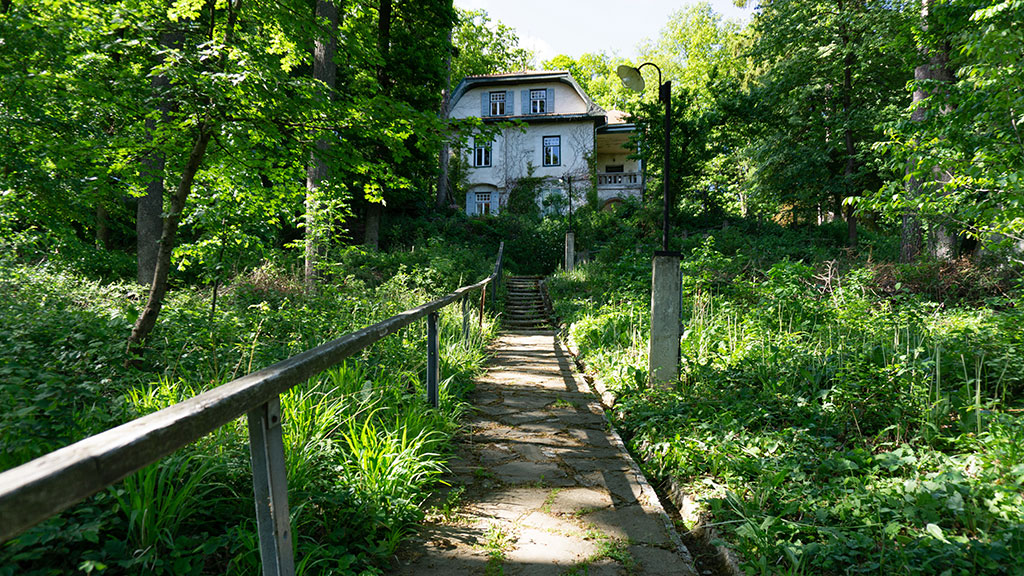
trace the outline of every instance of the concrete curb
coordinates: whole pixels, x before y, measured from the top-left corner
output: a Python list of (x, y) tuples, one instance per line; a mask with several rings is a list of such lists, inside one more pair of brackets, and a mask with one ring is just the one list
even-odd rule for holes
[[(689, 533), (705, 547), (716, 551), (717, 559), (728, 576), (743, 576), (736, 553), (727, 547), (712, 543), (720, 537), (705, 515), (699, 514), (699, 506), (693, 496), (683, 489), (672, 477), (668, 483), (666, 496), (679, 512), (684, 522), (691, 526)], [(580, 357), (578, 350), (573, 348), (567, 337), (562, 337), (567, 331), (567, 327), (562, 323), (556, 333), (572, 357), (580, 373), (601, 399), (601, 403), (605, 411), (605, 417), (614, 440), (626, 454), (630, 454), (629, 461), (642, 487), (655, 492), (624, 444), (607, 413), (614, 408), (617, 398), (601, 380), (586, 373), (586, 365)], [(693, 563), (692, 555), (683, 543), (671, 520), (659, 501), (658, 505), (675, 543), (688, 560)]]

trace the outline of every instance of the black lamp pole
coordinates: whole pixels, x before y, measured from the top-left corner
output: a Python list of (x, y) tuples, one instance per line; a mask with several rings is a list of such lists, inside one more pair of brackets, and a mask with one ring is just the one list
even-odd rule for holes
[(659, 68), (659, 100), (665, 104), (664, 125), (664, 172), (663, 176), (664, 186), (663, 230), (662, 251), (669, 251), (670, 218), (669, 217), (672, 201), (670, 184), (671, 164), (670, 142), (671, 138), (671, 80), (661, 83), (661, 72)]

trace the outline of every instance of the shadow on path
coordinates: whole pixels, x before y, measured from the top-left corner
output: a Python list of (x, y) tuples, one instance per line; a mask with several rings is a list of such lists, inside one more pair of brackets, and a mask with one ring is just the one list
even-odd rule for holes
[(498, 340), (490, 366), (469, 399), (475, 410), (458, 442), (458, 454), (449, 466), (450, 501), (459, 495), (452, 513), (432, 519), (409, 545), (402, 547), (393, 575), (502, 574), (506, 576), (647, 574), (694, 576), (692, 562), (653, 491), (609, 425), (600, 406), (587, 384), (573, 373), (569, 357), (551, 331), (507, 333)]

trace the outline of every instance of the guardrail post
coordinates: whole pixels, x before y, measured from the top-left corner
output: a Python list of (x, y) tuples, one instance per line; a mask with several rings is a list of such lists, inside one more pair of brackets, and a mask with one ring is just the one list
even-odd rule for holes
[(428, 403), (436, 409), (439, 405), (439, 349), (438, 326), (438, 312), (432, 312), (428, 314), (427, 323), (428, 330), (427, 339), (428, 348), (427, 353), (427, 375), (426, 379)]
[(461, 301), (462, 323), (463, 342), (468, 343), (470, 336), (470, 326), (469, 297), (467, 296), (463, 297)]
[(480, 331), (483, 327), (484, 313), (484, 309), (487, 291), (486, 286), (481, 290), (481, 295), (479, 309), (479, 321)]
[(286, 479), (286, 470), (281, 421), (280, 398), (276, 398), (247, 414), (258, 533), (260, 542), (260, 552), (264, 576), (294, 576), (295, 572)]
[(499, 245), (499, 249), (494, 272), (495, 281), (492, 285), (492, 301), (497, 301), (497, 293), (500, 287), (502, 272), (503, 274), (503, 254), (504, 242), (502, 241)]

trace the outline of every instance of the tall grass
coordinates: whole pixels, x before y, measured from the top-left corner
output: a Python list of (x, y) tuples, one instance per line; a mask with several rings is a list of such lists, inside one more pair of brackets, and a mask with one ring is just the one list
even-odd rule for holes
[[(349, 276), (341, 266), (332, 271), (337, 283), (313, 295), (302, 294), (300, 284), (278, 270), (268, 269), (237, 278), (222, 291), (212, 321), (205, 292), (184, 290), (172, 293), (148, 355), (152, 372), (125, 371), (117, 358), (123, 348), (120, 330), (130, 325), (122, 306), (105, 298), (123, 298), (122, 292), (69, 280), (67, 287), (56, 286), (47, 275), (28, 268), (0, 269), (0, 290), (11, 297), (12, 307), (0, 309), (0, 327), (15, 326), (41, 300), (51, 299), (72, 310), (57, 327), (29, 326), (33, 353), (17, 361), (25, 367), (25, 384), (38, 381), (36, 392), (63, 399), (56, 387), (63, 382), (40, 363), (60, 340), (46, 335), (48, 329), (71, 332), (66, 350), (82, 355), (73, 376), (88, 383), (87, 409), (64, 415), (65, 403), (40, 405), (55, 410), (53, 422), (69, 422), (53, 436), (80, 438), (131, 417), (161, 409), (251, 370), (256, 370), (319, 343), (420, 304), (454, 287), (457, 279), (405, 266), (397, 255), (380, 255), (382, 273), (372, 272), (375, 255), (357, 255), (364, 268)], [(482, 330), (474, 309), (469, 338), (463, 340), (460, 308), (455, 304), (441, 314), (442, 409), (427, 408), (422, 381), (425, 370), (425, 327), (419, 322), (282, 396), (282, 418), (292, 520), (299, 574), (356, 574), (377, 571), (421, 514), (418, 507), (445, 464), (448, 441), (464, 408), (461, 399), (480, 369), (496, 323), (485, 317)], [(134, 475), (110, 490), (0, 547), (0, 575), (92, 572), (170, 574), (250, 574), (260, 571), (246, 428), (241, 418), (182, 451)], [(36, 418), (16, 426), (4, 419), (5, 444), (19, 449), (7, 453), (12, 466), (34, 455), (26, 431), (52, 431), (47, 421)], [(23, 412), (32, 395), (7, 395), (7, 385), (0, 395), (5, 411)], [(114, 340), (112, 345), (76, 350), (77, 333)], [(472, 267), (458, 261), (464, 256), (447, 248), (446, 258), (460, 274), (473, 274)], [(0, 343), (0, 377), (5, 363), (18, 352)], [(78, 420), (83, 426), (67, 433)]]
[(1021, 495), (1024, 465), (1017, 443), (1024, 438), (1020, 396), (1024, 389), (1024, 359), (1019, 311), (937, 302), (909, 292), (879, 293), (873, 266), (862, 262), (840, 272), (834, 264), (814, 266), (785, 258), (770, 263), (740, 254), (725, 255), (709, 240), (695, 246), (683, 263), (683, 322), (681, 380), (673, 390), (647, 388), (644, 351), (649, 323), (644, 278), (634, 272), (646, 263), (596, 261), (549, 283), (558, 309), (589, 366), (620, 394), (615, 413), (625, 435), (655, 478), (672, 478), (701, 500), (703, 508), (741, 557), (749, 574), (844, 574), (853, 571), (880, 574), (1003, 574), (1024, 563), (1024, 499)]

